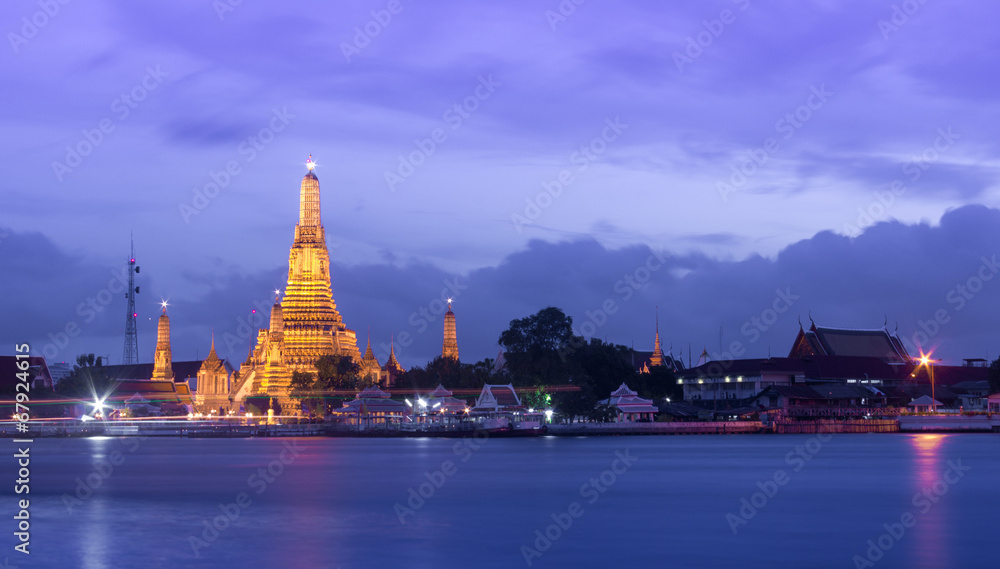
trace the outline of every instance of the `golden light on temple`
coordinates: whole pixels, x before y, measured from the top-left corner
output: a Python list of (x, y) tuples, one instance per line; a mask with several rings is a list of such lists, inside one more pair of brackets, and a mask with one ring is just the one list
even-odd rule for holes
[(306, 165), (308, 170), (311, 171), (315, 168), (316, 164), (313, 160), (311, 155), (310, 154), (307, 160)]

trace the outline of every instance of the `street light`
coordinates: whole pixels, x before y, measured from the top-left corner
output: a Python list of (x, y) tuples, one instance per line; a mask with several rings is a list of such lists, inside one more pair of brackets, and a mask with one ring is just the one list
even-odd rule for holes
[(930, 358), (930, 354), (924, 354), (921, 350), (921, 356), (919, 360), (921, 366), (925, 366), (927, 368), (932, 390), (932, 399), (931, 404), (932, 412), (936, 414), (936, 409), (935, 384), (932, 362), (941, 361), (940, 359), (936, 360)]

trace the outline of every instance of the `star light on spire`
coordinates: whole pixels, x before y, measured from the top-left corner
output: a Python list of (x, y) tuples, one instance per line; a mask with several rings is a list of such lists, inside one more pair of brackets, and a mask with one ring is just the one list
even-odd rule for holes
[(165, 314), (168, 303), (166, 300), (161, 300), (161, 303), (160, 303), (163, 313)]
[(311, 153), (308, 158), (306, 163), (307, 169), (311, 172), (313, 171), (316, 165), (312, 158), (312, 157)]

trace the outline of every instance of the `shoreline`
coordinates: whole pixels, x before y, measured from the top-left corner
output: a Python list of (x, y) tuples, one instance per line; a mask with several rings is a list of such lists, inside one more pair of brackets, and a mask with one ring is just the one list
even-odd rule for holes
[(945, 415), (927, 416), (913, 415), (890, 419), (782, 421), (766, 424), (759, 421), (672, 422), (656, 423), (583, 423), (547, 425), (544, 430), (515, 430), (460, 429), (416, 431), (383, 428), (375, 429), (325, 423), (279, 424), (240, 424), (205, 421), (127, 421), (72, 423), (65, 421), (47, 421), (30, 425), (28, 432), (18, 432), (14, 422), (0, 422), (0, 437), (15, 439), (54, 438), (82, 438), (100, 436), (127, 437), (234, 438), (285, 437), (303, 436), (359, 438), (449, 438), (485, 435), (499, 437), (578, 436), (649, 436), (755, 434), (936, 433), (1000, 433), (1000, 415), (950, 416)]

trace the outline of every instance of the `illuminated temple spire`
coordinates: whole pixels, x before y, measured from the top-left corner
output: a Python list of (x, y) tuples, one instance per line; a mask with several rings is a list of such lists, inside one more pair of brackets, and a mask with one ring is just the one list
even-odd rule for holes
[(390, 347), (390, 354), (386, 364), (385, 369), (391, 373), (402, 373), (406, 371), (399, 363), (394, 353), (394, 334), (391, 338)]
[(166, 313), (167, 302), (161, 302), (162, 309), (162, 313), (158, 321), (158, 327), (157, 344), (154, 356), (154, 367), (151, 379), (169, 381), (173, 380), (174, 376), (172, 368), (172, 355), (170, 341), (170, 325), (169, 318)]
[(308, 172), (304, 177), (300, 189), (300, 211), (299, 226), (321, 227), (319, 185), (318, 179), (314, 172), (315, 165), (310, 154), (306, 164)]
[(650, 359), (650, 366), (663, 366), (663, 355), (660, 336), (658, 329), (658, 306), (656, 309), (656, 331), (654, 345), (654, 350)]
[(455, 360), (459, 360), (459, 355), (457, 343), (456, 325), (455, 316), (452, 310), (451, 303), (451, 299), (448, 299), (448, 309), (444, 318), (444, 335), (442, 353), (442, 358), (449, 358)]
[(381, 366), (378, 361), (371, 348), (370, 333), (369, 328), (367, 347), (360, 364), (361, 372), (361, 376), (367, 379), (373, 383), (378, 383), (381, 379)]
[(307, 172), (302, 179), (300, 187), (300, 213), (289, 257), (288, 279), (284, 297), (281, 302), (284, 317), (286, 352), (285, 362), (297, 371), (313, 372), (314, 363), (323, 355), (343, 355), (360, 362), (361, 358), (355, 333), (344, 325), (332, 296), (330, 272), (330, 260), (320, 216), (320, 189), (318, 179), (314, 171), (315, 165), (311, 156), (307, 162)]

